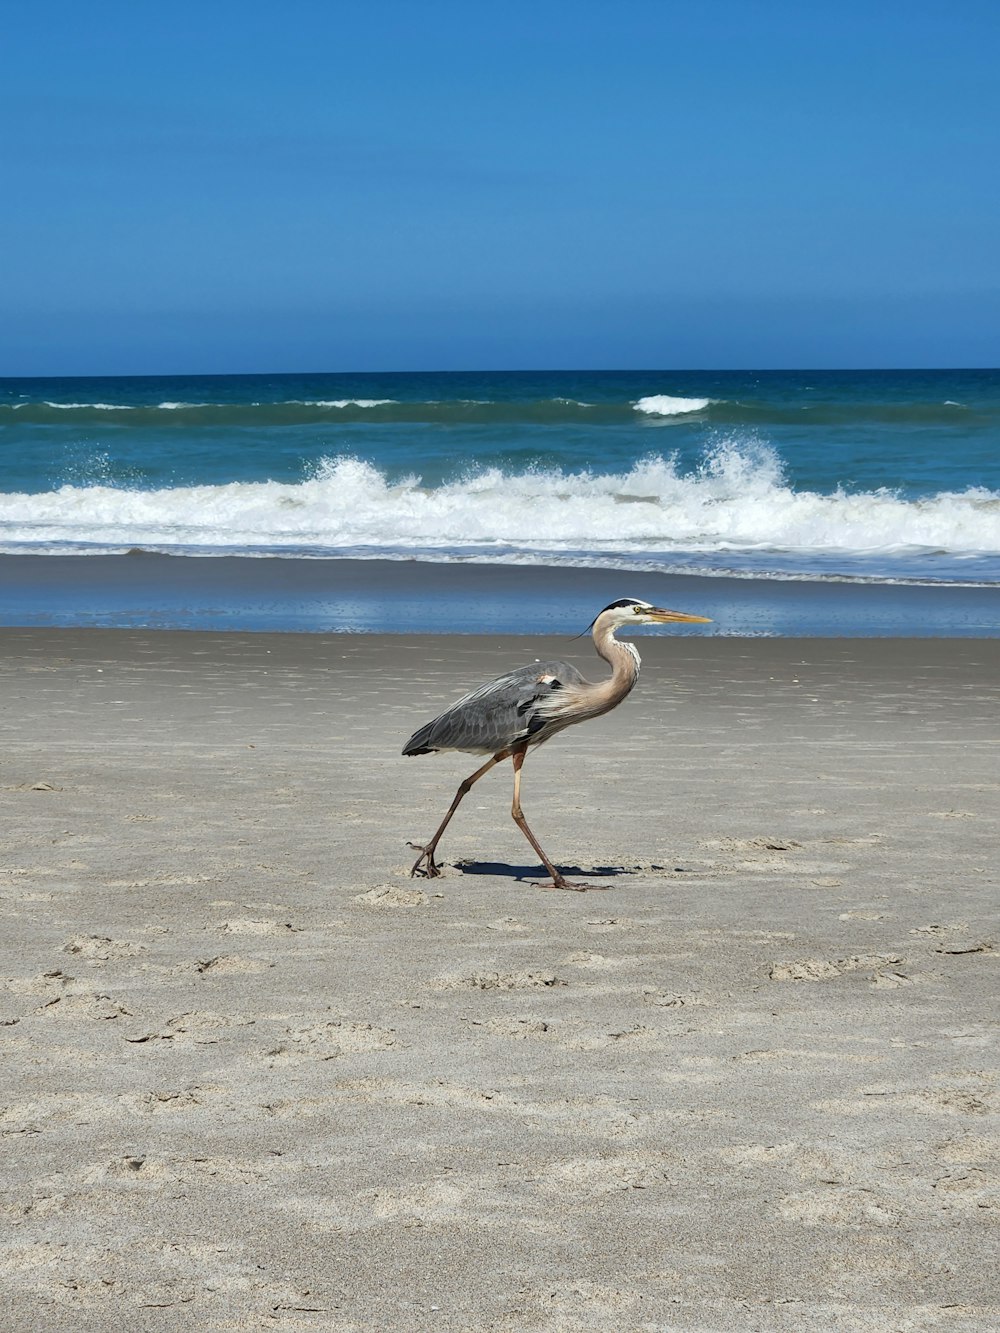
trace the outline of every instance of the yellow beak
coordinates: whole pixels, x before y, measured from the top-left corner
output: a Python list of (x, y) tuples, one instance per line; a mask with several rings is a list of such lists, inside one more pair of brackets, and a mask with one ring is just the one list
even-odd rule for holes
[(657, 608), (645, 611), (644, 618), (653, 623), (692, 623), (703, 624), (712, 623), (711, 619), (700, 616), (689, 614), (678, 611)]

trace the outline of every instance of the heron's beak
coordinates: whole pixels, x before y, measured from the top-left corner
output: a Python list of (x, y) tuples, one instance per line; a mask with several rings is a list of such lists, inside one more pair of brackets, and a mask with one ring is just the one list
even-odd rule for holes
[(684, 623), (703, 624), (712, 623), (710, 619), (701, 616), (688, 614), (678, 611), (657, 608), (648, 610), (644, 614), (644, 619), (651, 623)]

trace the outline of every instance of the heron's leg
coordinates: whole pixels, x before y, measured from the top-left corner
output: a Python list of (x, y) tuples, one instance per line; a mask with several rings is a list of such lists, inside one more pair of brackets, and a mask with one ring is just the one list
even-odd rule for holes
[(430, 841), (424, 847), (414, 843), (408, 844), (418, 850), (420, 854), (410, 871), (410, 877), (415, 877), (420, 871), (423, 862), (423, 873), (429, 878), (438, 877), (441, 872), (434, 858), (435, 849), (441, 837), (461, 802), (475, 783), (498, 763), (510, 756), (510, 750), (502, 750), (495, 755), (485, 764), (462, 782), (446, 815)]
[(512, 817), (539, 857), (552, 878), (553, 886), (558, 889), (574, 890), (579, 892), (606, 887), (568, 882), (549, 859), (530, 829), (524, 816), (520, 803), (520, 784), (521, 770), (526, 754), (526, 749), (515, 750), (512, 756), (514, 771), (514, 787), (512, 809)]

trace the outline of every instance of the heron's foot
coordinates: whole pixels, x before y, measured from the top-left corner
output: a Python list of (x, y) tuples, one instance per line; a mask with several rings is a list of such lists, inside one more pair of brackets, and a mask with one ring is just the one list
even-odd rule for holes
[(442, 871), (434, 859), (434, 846), (426, 847), (410, 842), (406, 845), (421, 852), (410, 871), (410, 877), (423, 876), (429, 878), (441, 877)]
[(610, 886), (572, 882), (565, 879), (561, 874), (556, 874), (551, 881), (541, 882), (534, 882), (535, 887), (553, 890), (566, 890), (578, 892), (595, 891), (606, 891)]

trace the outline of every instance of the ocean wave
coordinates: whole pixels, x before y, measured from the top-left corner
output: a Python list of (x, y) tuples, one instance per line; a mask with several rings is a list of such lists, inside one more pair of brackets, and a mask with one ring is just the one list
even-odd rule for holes
[(41, 400), (0, 403), (0, 429), (7, 425), (50, 424), (68, 427), (114, 422), (133, 428), (179, 427), (248, 427), (271, 428), (355, 423), (493, 426), (631, 426), (638, 429), (682, 427), (687, 423), (726, 429), (792, 425), (798, 428), (853, 425), (953, 426), (959, 416), (967, 427), (1000, 425), (1000, 415), (993, 409), (977, 408), (951, 401), (919, 402), (860, 402), (739, 400), (655, 393), (629, 401), (597, 401), (554, 396), (532, 400), (478, 399), (407, 400), (388, 398), (353, 398), (226, 402), (162, 401), (156, 404)]
[(367, 462), (349, 457), (326, 458), (302, 481), (219, 484), (146, 490), (111, 484), (66, 485), (42, 494), (0, 494), (0, 542), (6, 547), (68, 543), (238, 550), (259, 547), (335, 552), (340, 549), (432, 551), (549, 555), (571, 552), (580, 557), (643, 556), (662, 562), (678, 554), (790, 552), (808, 555), (921, 553), (971, 557), (1000, 553), (1000, 493), (978, 488), (909, 500), (885, 489), (861, 493), (797, 491), (786, 482), (778, 456), (768, 446), (729, 441), (717, 444), (694, 470), (682, 471), (676, 460), (653, 455), (618, 475), (535, 469), (511, 472), (491, 467), (431, 488), (414, 476), (395, 481)]
[(342, 409), (350, 407), (371, 408), (389, 405), (398, 401), (391, 399), (339, 399), (337, 400), (290, 400), (289, 405), (297, 405), (310, 407)]
[[(83, 410), (106, 411), (126, 411), (133, 410), (129, 405), (121, 404), (111, 404), (99, 402), (91, 403), (74, 402), (66, 403), (61, 403), (45, 400), (39, 405), (28, 402), (15, 404), (12, 410), (18, 411), (38, 406), (58, 411)], [(159, 406), (167, 406), (165, 403)]]
[(699, 412), (710, 406), (712, 400), (705, 398), (690, 398), (659, 394), (641, 398), (633, 405), (637, 411), (656, 416), (669, 416), (684, 415)]

